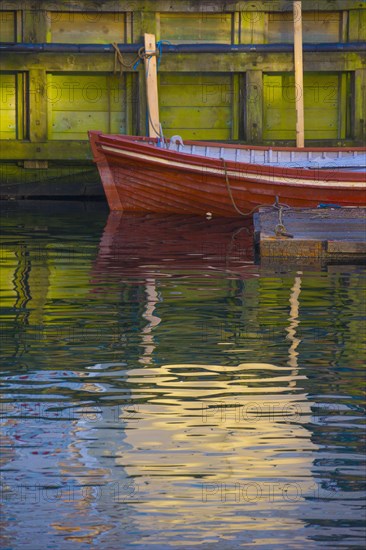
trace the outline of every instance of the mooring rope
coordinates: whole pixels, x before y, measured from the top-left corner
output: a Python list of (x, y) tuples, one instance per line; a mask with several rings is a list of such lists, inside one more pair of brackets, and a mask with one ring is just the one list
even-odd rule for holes
[(265, 207), (274, 207), (275, 205), (262, 204), (255, 206), (252, 210), (245, 212), (241, 211), (235, 202), (232, 192), (228, 176), (226, 162), (224, 158), (220, 158), (220, 160), (222, 160), (224, 168), (225, 173), (225, 177), (227, 188), (231, 202), (236, 212), (240, 215), (245, 217), (248, 216), (252, 215), (258, 208)]
[(112, 45), (115, 51), (114, 62), (114, 74), (116, 74), (118, 70), (118, 62), (119, 64), (119, 72), (121, 76), (124, 69), (130, 70), (135, 68), (135, 65), (139, 63), (143, 57), (144, 46), (138, 50), (137, 55), (132, 62), (126, 62), (119, 48), (117, 43), (113, 43)]
[(275, 227), (274, 231), (277, 237), (282, 237), (293, 238), (293, 235), (289, 233), (288, 232), (284, 224), (283, 219), (283, 211), (284, 207), (290, 208), (286, 205), (281, 205), (278, 201), (278, 196), (276, 196), (275, 202), (273, 206), (274, 208), (278, 209), (278, 223)]
[(224, 158), (220, 158), (220, 159), (223, 163), (225, 175), (226, 184), (230, 199), (233, 206), (235, 210), (239, 215), (244, 216), (250, 216), (259, 206), (254, 207), (251, 211), (244, 212), (240, 210), (236, 204), (233, 196), (232, 193), (230, 184), (227, 171), (226, 162)]
[(129, 70), (136, 70), (141, 61), (145, 59), (149, 59), (154, 56), (158, 57), (157, 58), (157, 68), (159, 68), (162, 56), (162, 47), (163, 43), (171, 43), (167, 41), (159, 41), (156, 45), (156, 49), (154, 53), (153, 51), (146, 53), (144, 45), (138, 49), (136, 57), (131, 62), (127, 62), (123, 56), (116, 42), (112, 43), (115, 52), (114, 61), (114, 73), (117, 73), (119, 63), (119, 70), (120, 76), (124, 69)]
[(251, 215), (258, 209), (264, 207), (269, 208), (273, 208), (278, 210), (279, 219), (279, 223), (275, 226), (275, 233), (277, 236), (294, 237), (288, 233), (284, 225), (283, 220), (283, 210), (291, 207), (286, 204), (279, 203), (278, 196), (275, 197), (275, 201), (272, 205), (264, 204), (260, 204), (255, 206), (252, 210), (245, 212), (239, 209), (234, 199), (232, 192), (228, 175), (226, 163), (225, 159), (221, 157), (220, 159), (223, 163), (224, 170), (225, 174), (225, 178), (228, 192), (231, 202), (235, 210), (238, 214), (242, 216), (247, 217)]

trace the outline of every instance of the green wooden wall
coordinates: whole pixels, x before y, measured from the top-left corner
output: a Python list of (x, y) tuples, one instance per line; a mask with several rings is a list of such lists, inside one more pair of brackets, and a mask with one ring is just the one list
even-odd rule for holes
[[(48, 162), (87, 162), (91, 157), (86, 130), (95, 129), (113, 133), (146, 133), (146, 107), (144, 68), (142, 64), (136, 69), (124, 67), (122, 77), (115, 73), (114, 53), (38, 53), (2, 53), (0, 60), (0, 160), (29, 166), (32, 159), (45, 169)], [(109, 44), (115, 42), (136, 44), (136, 52), (145, 32), (153, 32), (158, 39), (175, 43), (258, 44), (292, 42), (292, 0), (220, 3), (203, 0), (105, 0), (99, 3), (83, 0), (73, 4), (66, 0), (55, 2), (22, 0), (0, 3), (0, 42)], [(258, 144), (293, 144), (295, 137), (295, 103), (293, 95), (293, 53), (248, 52), (248, 53), (164, 54), (159, 67), (159, 99), (161, 120), (166, 137), (179, 133), (184, 139), (233, 140)], [(306, 52), (304, 56), (305, 86), (305, 123), (307, 144), (364, 144), (366, 139), (366, 75), (365, 52)], [(366, 42), (366, 2), (358, 0), (303, 0), (303, 29), (305, 42)], [(134, 53), (123, 56), (127, 64), (136, 57)]]
[(48, 139), (55, 140), (86, 140), (88, 130), (95, 129), (110, 133), (126, 133), (125, 116), (126, 101), (125, 78), (112, 75), (108, 75), (77, 73), (47, 73), (48, 111)]
[[(305, 43), (310, 42), (318, 43), (325, 42), (338, 42), (342, 41), (343, 35), (343, 16), (341, 11), (332, 11), (326, 12), (310, 11), (303, 13), (303, 40)], [(293, 43), (293, 13), (288, 13), (278, 12), (269, 13), (268, 21), (267, 43)]]
[(233, 120), (233, 108), (236, 103), (237, 98), (233, 98), (235, 76), (230, 74), (174, 73), (160, 73), (159, 78), (159, 91), (160, 119), (166, 135), (171, 136), (175, 134), (181, 135), (183, 139), (229, 140), (238, 138), (236, 125)]
[(112, 12), (103, 13), (98, 11), (89, 14), (75, 11), (67, 12), (58, 11), (49, 13), (47, 42), (68, 43), (82, 43), (86, 44), (93, 43), (121, 43), (125, 42), (125, 14), (116, 14)]
[(17, 125), (16, 106), (17, 101), (16, 86), (16, 74), (0, 74), (0, 94), (1, 92), (0, 101), (0, 139), (16, 139), (17, 135), (16, 129)]
[(205, 13), (161, 13), (157, 19), (158, 26), (157, 33), (160, 38), (175, 43), (203, 43), (207, 42), (212, 43), (231, 43), (233, 32), (233, 18), (232, 14), (224, 13), (215, 14)]
[[(350, 88), (350, 80), (346, 74), (328, 73), (304, 73), (305, 134), (305, 139), (333, 140), (340, 139), (345, 139), (347, 130), (346, 121), (351, 115), (347, 112), (347, 99)], [(295, 89), (293, 75), (284, 74), (264, 74), (264, 116), (263, 139), (268, 140), (276, 139), (291, 140), (296, 139), (296, 101), (301, 91)]]

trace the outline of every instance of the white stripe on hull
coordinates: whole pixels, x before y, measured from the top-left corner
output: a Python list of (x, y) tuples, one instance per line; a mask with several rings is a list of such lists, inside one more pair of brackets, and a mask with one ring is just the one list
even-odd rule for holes
[[(281, 177), (269, 175), (264, 180), (262, 175), (256, 173), (227, 170), (204, 166), (206, 165), (196, 165), (185, 162), (180, 162), (135, 152), (119, 149), (101, 144), (101, 148), (106, 151), (117, 153), (121, 156), (143, 160), (156, 164), (183, 169), (188, 169), (200, 173), (224, 176), (226, 174), (230, 177), (242, 180), (248, 179), (257, 181), (264, 184), (268, 183), (272, 183), (307, 186), (312, 187), (316, 186), (321, 187), (334, 187), (342, 189), (353, 189), (366, 190), (366, 183), (358, 182), (344, 182), (332, 181), (310, 180), (294, 177)], [(265, 165), (257, 165), (267, 169)]]

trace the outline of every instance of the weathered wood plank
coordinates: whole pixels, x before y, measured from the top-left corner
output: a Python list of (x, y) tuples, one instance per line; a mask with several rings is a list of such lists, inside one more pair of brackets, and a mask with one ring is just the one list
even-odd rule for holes
[(83, 140), (71, 140), (66, 145), (65, 141), (56, 140), (52, 140), (42, 143), (37, 143), (13, 141), (7, 141), (3, 140), (1, 144), (1, 158), (8, 160), (12, 160), (17, 161), (25, 159), (37, 159), (60, 160), (65, 161), (88, 160), (92, 158), (89, 141)]
[(304, 143), (305, 137), (304, 133), (305, 129), (304, 112), (304, 91), (303, 46), (302, 17), (302, 0), (297, 0), (293, 2), (293, 15), (294, 37), (294, 60), (295, 78), (296, 100), (295, 104), (296, 114), (296, 146), (300, 148), (304, 147)]
[(366, 41), (366, 6), (364, 9), (354, 10), (349, 10), (349, 23), (348, 28), (349, 32), (348, 41)]
[(156, 10), (145, 10), (141, 11), (135, 11), (133, 18), (133, 33), (136, 41), (143, 42), (144, 34), (149, 33), (154, 34), (160, 38), (160, 27), (159, 18), (156, 17)]
[(16, 40), (16, 11), (0, 11), (0, 42), (12, 42)]
[(234, 91), (231, 79), (231, 75), (227, 74), (218, 75), (217, 73), (206, 74), (192, 73), (194, 74), (164, 73), (160, 73), (159, 83), (160, 93), (160, 106), (229, 106), (234, 100)]
[(177, 14), (171, 13), (161, 13), (160, 18), (160, 39), (164, 40), (168, 40), (173, 43), (199, 43), (203, 42), (218, 43), (231, 43), (233, 34), (233, 19), (232, 14), (225, 13), (215, 14), (202, 11), (194, 14), (186, 13), (181, 13)]
[(145, 78), (145, 74), (143, 69), (138, 72), (138, 83), (137, 87), (138, 107), (138, 119), (137, 123), (138, 131), (139, 135), (147, 135), (148, 128), (147, 127), (147, 106), (146, 101)]
[(231, 120), (232, 107), (181, 107), (175, 106), (177, 107), (165, 107), (161, 108), (161, 120), (163, 127), (176, 128), (177, 132), (181, 128), (210, 128), (214, 129), (225, 128), (231, 128), (232, 125)]
[(160, 131), (159, 107), (158, 98), (157, 68), (156, 45), (155, 35), (151, 34), (145, 33), (144, 38), (145, 55), (148, 55), (144, 59), (146, 83), (145, 81), (146, 90), (149, 137), (160, 137)]
[(354, 116), (354, 135), (355, 139), (359, 141), (359, 143), (365, 144), (366, 140), (366, 72), (366, 68), (355, 71), (355, 90), (354, 107), (355, 111)]
[(265, 13), (257, 11), (244, 11), (240, 13), (240, 43), (245, 44), (260, 44), (266, 42), (266, 22), (267, 18)]
[[(167, 72), (182, 72), (198, 72), (205, 73), (220, 72), (224, 73), (237, 72), (241, 73), (250, 70), (255, 70), (259, 68), (264, 72), (278, 72), (293, 71), (293, 53), (259, 53), (252, 52), (242, 55), (232, 52), (224, 55), (220, 53), (206, 53), (201, 55), (181, 54), (164, 54), (163, 61), (159, 69), (160, 74)], [(57, 54), (47, 53), (47, 70), (51, 72), (61, 71), (68, 72), (72, 71), (79, 72), (114, 72), (114, 54), (72, 54), (64, 56)], [(329, 52), (317, 53), (305, 52), (304, 57), (304, 70), (309, 71), (320, 71), (324, 72), (333, 71), (351, 71), (363, 69), (363, 54), (355, 52)], [(37, 69), (45, 64), (45, 56), (39, 53), (27, 54), (10, 53), (0, 57), (0, 70), (5, 71)], [(129, 62), (137, 56), (128, 54), (125, 59)]]
[(124, 13), (113, 11), (115, 12), (105, 13), (99, 11), (79, 13), (75, 11), (63, 12), (57, 12), (49, 11), (46, 16), (50, 23), (50, 32), (49, 41), (61, 43), (122, 43), (126, 41), (126, 22)]
[[(204, 132), (214, 130), (211, 136), (226, 136), (222, 139), (233, 139), (233, 105), (239, 103), (238, 90), (233, 88), (233, 80), (231, 75), (225, 74), (176, 73), (160, 73), (160, 80), (159, 84), (160, 94), (161, 119), (164, 130), (167, 128), (174, 133), (182, 134), (181, 130), (185, 128), (185, 139), (195, 139), (199, 135), (204, 135)], [(215, 137), (211, 139), (221, 139)]]
[[(185, 140), (209, 140), (223, 141), (231, 139), (231, 129), (229, 128), (225, 129), (221, 128), (217, 129), (210, 127), (193, 128), (185, 129), (183, 128), (179, 130), (179, 135)], [(171, 137), (177, 133), (176, 127), (171, 128), (167, 127), (164, 127), (164, 135), (167, 137)]]
[(125, 78), (109, 75), (82, 74), (70, 75), (48, 74), (47, 81), (48, 111), (48, 135), (50, 139), (88, 139), (87, 131), (91, 129), (98, 129), (106, 132), (117, 133), (125, 133), (126, 94), (125, 83)]
[[(240, 11), (266, 11), (270, 10), (283, 11), (292, 11), (291, 2), (288, 0), (277, 0), (272, 3), (272, 1), (244, 2), (241, 0), (226, 2), (223, 0), (219, 1), (195, 0), (177, 0), (173, 2), (169, 0), (104, 0), (98, 3), (98, 11), (109, 12), (117, 10), (156, 11), (157, 9), (164, 12), (192, 12), (219, 13), (223, 11), (231, 12)], [(306, 9), (315, 11), (320, 9), (326, 11), (340, 11), (343, 9), (363, 9), (362, 0), (333, 0), (330, 2), (326, 0), (306, 0)], [(70, 11), (70, 0), (59, 0), (56, 2), (50, 2), (47, 0), (38, 0), (39, 9), (49, 9), (55, 11)], [(87, 0), (79, 0), (71, 5), (74, 11), (95, 11), (96, 4)], [(24, 9), (31, 9), (34, 5), (34, 0), (12, 0), (11, 5), (24, 6)], [(8, 6), (10, 2), (4, 4)]]
[(366, 208), (314, 209), (287, 209), (283, 211), (282, 221), (292, 238), (276, 237), (275, 232), (276, 226), (279, 222), (277, 210), (265, 208), (260, 210), (254, 217), (255, 239), (260, 250), (261, 262), (276, 261), (295, 261), (300, 263), (315, 259), (327, 262), (338, 262), (343, 260), (347, 261), (351, 260), (365, 262), (366, 246), (365, 220)]
[[(81, 139), (88, 140), (88, 130), (100, 130), (105, 132), (118, 133), (123, 133), (125, 124), (124, 116), (120, 113), (116, 113), (111, 121), (109, 115), (108, 111), (100, 112), (88, 112), (86, 113), (78, 111), (58, 111), (52, 113), (52, 117), (50, 121), (50, 125), (49, 138), (62, 140), (77, 139)], [(112, 127), (110, 127), (110, 122), (112, 123)]]
[[(306, 127), (305, 132), (306, 139), (334, 139), (346, 137), (346, 126), (339, 117), (340, 109), (345, 117), (347, 113), (347, 87), (341, 86), (341, 78), (339, 74), (304, 73), (304, 94)], [(264, 75), (264, 139), (274, 139), (277, 133), (283, 139), (295, 139), (295, 106), (296, 100), (293, 75), (281, 75)]]
[[(303, 11), (303, 38), (304, 42), (338, 42), (341, 38), (341, 12), (337, 12)], [(273, 12), (268, 14), (268, 28), (267, 43), (293, 43), (293, 18), (291, 13), (285, 12)]]
[(33, 69), (29, 71), (29, 85), (30, 89), (29, 98), (29, 109), (31, 124), (30, 123), (29, 134), (30, 140), (36, 142), (42, 142), (47, 140), (47, 119), (48, 115), (47, 110), (47, 78), (45, 69)]
[(262, 139), (263, 129), (263, 103), (262, 99), (263, 79), (262, 71), (258, 70), (250, 70), (246, 72), (246, 140), (250, 143), (260, 143)]
[[(46, 42), (47, 38), (47, 34), (49, 29), (49, 21), (46, 12), (39, 7), (33, 4), (29, 9), (22, 10), (23, 41), (33, 43), (41, 43)], [(23, 9), (23, 6), (20, 6), (19, 9)]]
[(111, 75), (91, 74), (55, 74), (49, 73), (47, 76), (47, 96), (48, 100), (52, 105), (52, 110), (95, 111), (106, 111), (110, 109), (115, 112), (120, 111), (126, 94), (124, 78)]

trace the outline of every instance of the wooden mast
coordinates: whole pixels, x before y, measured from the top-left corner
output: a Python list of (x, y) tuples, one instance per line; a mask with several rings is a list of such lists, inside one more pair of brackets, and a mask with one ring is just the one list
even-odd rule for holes
[(144, 38), (145, 56), (144, 60), (145, 64), (146, 87), (147, 110), (149, 130), (149, 137), (160, 137), (159, 107), (158, 102), (157, 69), (156, 46), (155, 35), (145, 33)]
[(295, 78), (296, 116), (296, 145), (299, 149), (304, 147), (304, 97), (303, 74), (303, 48), (302, 25), (302, 4), (301, 0), (294, 0), (293, 5), (294, 33), (294, 56)]

